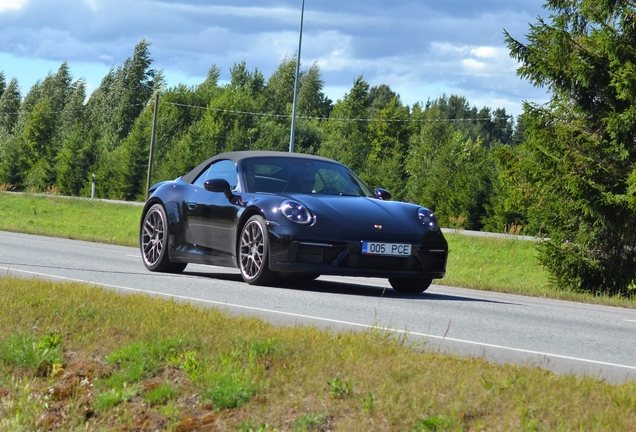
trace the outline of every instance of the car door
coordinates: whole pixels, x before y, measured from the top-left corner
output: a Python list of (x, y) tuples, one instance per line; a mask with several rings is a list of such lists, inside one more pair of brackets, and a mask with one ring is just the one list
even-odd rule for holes
[(223, 193), (207, 191), (203, 186), (206, 180), (221, 178), (227, 180), (233, 190), (237, 188), (238, 178), (235, 162), (229, 160), (221, 160), (214, 163), (196, 179), (192, 186), (196, 186), (193, 192), (186, 202), (188, 228), (192, 239), (195, 246), (202, 251), (214, 254), (231, 255), (235, 254), (236, 235), (235, 228), (239, 206), (232, 203)]

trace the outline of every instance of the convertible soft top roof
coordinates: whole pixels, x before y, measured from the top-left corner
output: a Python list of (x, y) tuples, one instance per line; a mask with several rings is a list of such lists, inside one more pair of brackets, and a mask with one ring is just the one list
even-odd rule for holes
[(260, 157), (277, 157), (296, 158), (318, 160), (333, 162), (333, 160), (319, 156), (301, 153), (294, 153), (274, 151), (236, 151), (218, 154), (204, 161), (188, 173), (181, 177), (184, 182), (191, 183), (212, 163), (219, 160), (230, 160), (237, 162), (244, 159)]

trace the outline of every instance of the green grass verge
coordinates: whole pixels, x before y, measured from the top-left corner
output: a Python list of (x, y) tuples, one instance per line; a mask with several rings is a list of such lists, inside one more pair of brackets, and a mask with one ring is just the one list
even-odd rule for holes
[(278, 327), (254, 318), (236, 317), (220, 310), (139, 295), (124, 295), (82, 284), (0, 277), (0, 430), (116, 430), (335, 431), (368, 430), (422, 431), (439, 430), (587, 430), (636, 431), (636, 382), (612, 386), (597, 379), (556, 374), (536, 368), (491, 364), (479, 359), (465, 359), (428, 352), (407, 342), (407, 338), (376, 329), (359, 332), (332, 332), (310, 327)]
[(138, 242), (138, 232), (142, 207), (138, 206), (105, 202), (85, 199), (0, 192), (0, 230), (66, 238), (128, 246), (136, 246)]
[(559, 287), (549, 283), (549, 274), (538, 264), (536, 242), (511, 238), (478, 237), (452, 233), (445, 236), (449, 244), (449, 254), (446, 278), (434, 282), (442, 285), (455, 286), (483, 290), (592, 303), (633, 308), (636, 307), (636, 299), (596, 295), (559, 289)]

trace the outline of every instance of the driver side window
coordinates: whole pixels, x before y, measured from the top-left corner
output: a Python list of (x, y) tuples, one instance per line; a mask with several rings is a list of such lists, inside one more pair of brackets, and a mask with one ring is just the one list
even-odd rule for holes
[(238, 176), (235, 163), (230, 160), (221, 160), (214, 163), (200, 174), (193, 183), (194, 186), (203, 187), (204, 182), (209, 179), (221, 178), (227, 180), (232, 190), (236, 190), (238, 183)]

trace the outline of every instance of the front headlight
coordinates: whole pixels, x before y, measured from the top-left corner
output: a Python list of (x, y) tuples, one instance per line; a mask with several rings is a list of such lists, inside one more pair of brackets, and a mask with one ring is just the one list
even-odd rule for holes
[(429, 210), (425, 208), (421, 207), (418, 210), (418, 217), (419, 221), (431, 231), (438, 231), (440, 227), (438, 222), (434, 214)]
[(308, 225), (312, 223), (314, 219), (314, 217), (310, 211), (303, 205), (295, 201), (290, 200), (286, 200), (281, 203), (280, 208), (283, 215), (292, 222), (304, 225)]

